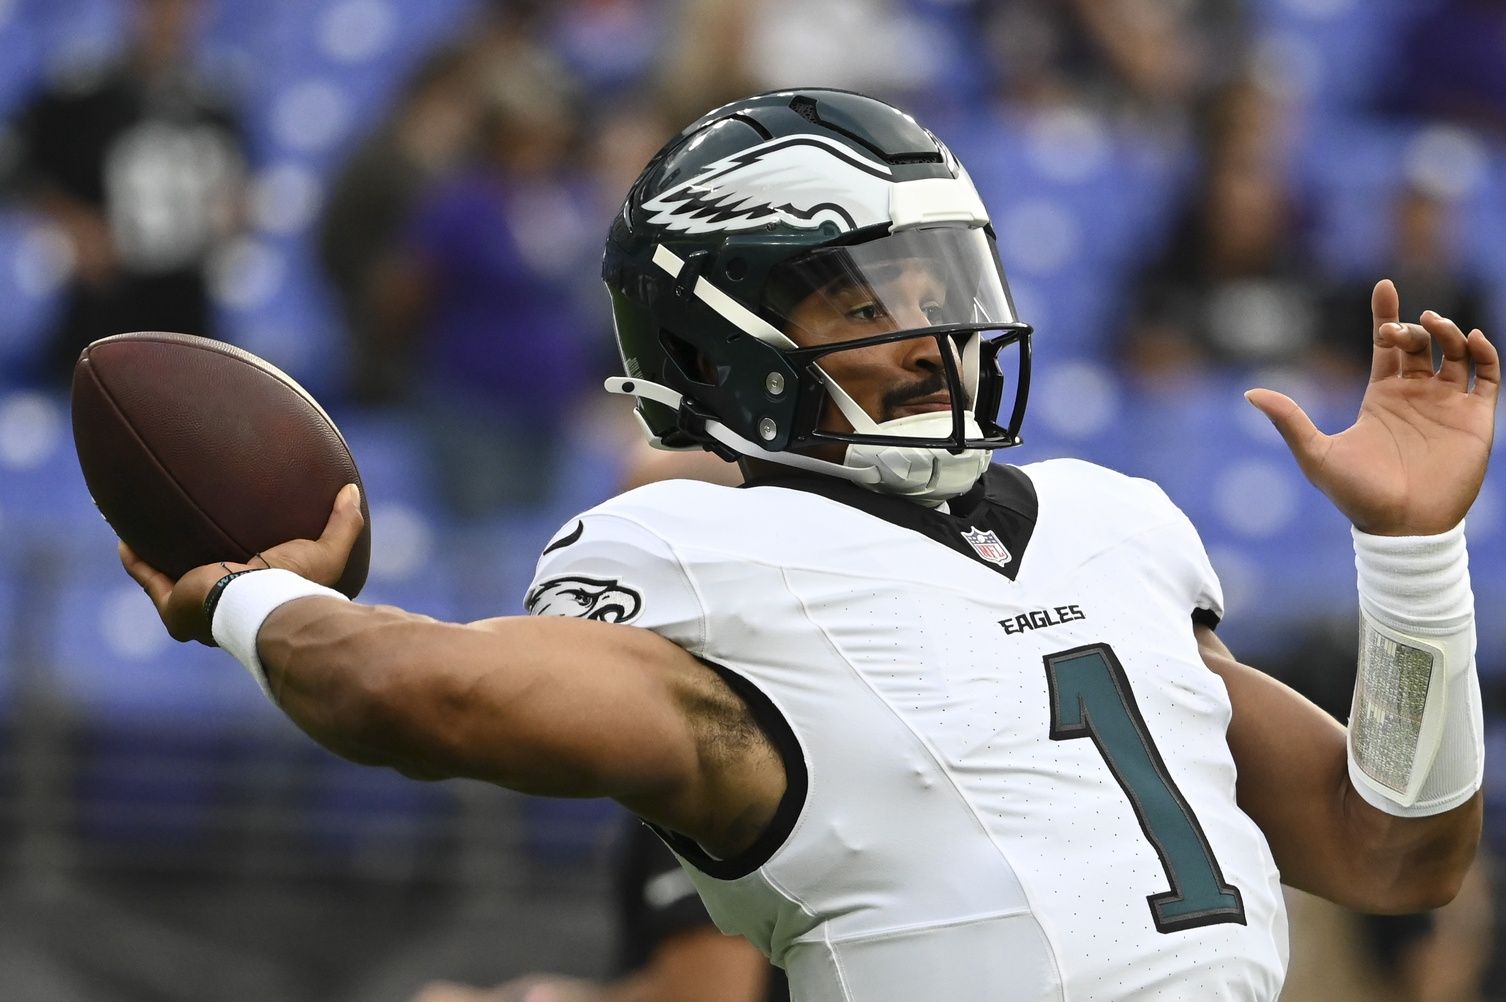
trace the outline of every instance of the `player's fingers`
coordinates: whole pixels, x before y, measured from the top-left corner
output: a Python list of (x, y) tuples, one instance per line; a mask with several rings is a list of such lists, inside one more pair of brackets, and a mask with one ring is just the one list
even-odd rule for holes
[(1468, 336), (1467, 343), (1470, 359), (1475, 367), (1475, 386), (1473, 392), (1482, 396), (1494, 403), (1499, 395), (1501, 380), (1501, 367), (1499, 353), (1495, 345), (1489, 341), (1481, 330), (1475, 328)]
[(1371, 377), (1372, 381), (1395, 375), (1400, 371), (1400, 355), (1390, 344), (1382, 342), (1382, 330), (1386, 325), (1400, 323), (1399, 295), (1391, 279), (1381, 279), (1372, 291), (1372, 337), (1374, 346)]
[(1399, 294), (1392, 279), (1385, 278), (1378, 281), (1373, 289), (1371, 302), (1374, 330), (1387, 323), (1399, 322), (1400, 318)]
[(354, 543), (364, 524), (360, 503), (360, 491), (357, 485), (353, 483), (343, 487), (337, 496), (330, 517), (320, 537), (320, 541), (344, 541), (349, 545)]
[[(1377, 329), (1375, 341), (1378, 350), (1392, 349), (1395, 367), (1391, 374), (1400, 374), (1406, 376), (1429, 375), (1433, 373), (1431, 350), (1431, 340), (1428, 330), (1420, 324), (1388, 323)], [(1374, 379), (1375, 373), (1374, 366), (1371, 373)]]
[(1315, 425), (1298, 404), (1286, 395), (1267, 389), (1250, 389), (1245, 394), (1246, 399), (1269, 419), (1283, 438), (1301, 466), (1306, 470), (1309, 463), (1317, 460), (1323, 444), (1327, 438)]
[(1427, 311), (1421, 316), (1421, 321), (1440, 348), (1442, 359), (1438, 372), (1440, 378), (1456, 385), (1462, 390), (1467, 389), (1469, 370), (1469, 353), (1465, 334), (1451, 319), (1444, 317), (1433, 311)]
[(170, 578), (153, 568), (133, 552), (134, 551), (122, 540), (118, 545), (118, 552), (124, 569), (144, 590), (159, 612), (164, 609), (172, 592), (174, 583)]
[(361, 513), (359, 488), (354, 483), (345, 485), (338, 494), (329, 519), (316, 545), (329, 556), (337, 559), (342, 570), (345, 559), (356, 542), (364, 525), (364, 519)]

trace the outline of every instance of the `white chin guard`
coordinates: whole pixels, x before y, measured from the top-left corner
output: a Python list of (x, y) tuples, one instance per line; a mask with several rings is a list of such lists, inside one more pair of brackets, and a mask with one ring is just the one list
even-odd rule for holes
[[(869, 489), (881, 493), (904, 497), (933, 506), (966, 492), (987, 469), (991, 458), (989, 450), (973, 449), (954, 454), (942, 449), (862, 444), (852, 444), (847, 447), (844, 466), (872, 469), (877, 473), (876, 481), (862, 484)], [(952, 433), (952, 416), (948, 411), (916, 414), (877, 424), (863, 430), (878, 434), (941, 438)], [(981, 430), (973, 416), (963, 418), (966, 437), (981, 437)]]

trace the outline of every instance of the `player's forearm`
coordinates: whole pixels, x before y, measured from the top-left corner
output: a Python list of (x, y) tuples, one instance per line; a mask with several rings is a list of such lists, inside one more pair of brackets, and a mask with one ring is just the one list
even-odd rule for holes
[(286, 603), (269, 616), (257, 634), (257, 648), (275, 701), (298, 726), (335, 753), (362, 763), (391, 766), (418, 778), (444, 778), (456, 774), (442, 726), (437, 726), (433, 704), (444, 699), (444, 674), (428, 667), (440, 663), (456, 642), (454, 631), (464, 629), (391, 607), (362, 605), (321, 598), (305, 598)]
[[(674, 747), (686, 760), (668, 759), (633, 738), (589, 726), (600, 705), (637, 708), (636, 715), (669, 733), (682, 727), (677, 706), (650, 672), (634, 670), (665, 642), (649, 633), (557, 617), (506, 617), (469, 624), (444, 623), (393, 608), (356, 605), (336, 599), (301, 598), (281, 604), (264, 619), (257, 633), (257, 649), (272, 697), (299, 726), (335, 752), (364, 763), (388, 765), (416, 778), (473, 778), (532, 794), (555, 796), (620, 796), (664, 785), (661, 775), (679, 776), (689, 765), (694, 746)], [(560, 671), (562, 650), (591, 666), (571, 676)]]
[(1361, 797), (1349, 779), (1343, 731), (1331, 718), (1279, 684), (1240, 665), (1240, 673), (1222, 672), (1237, 707), (1229, 732), (1230, 745), (1240, 766), (1238, 803), (1265, 831), (1284, 882), (1354, 910), (1382, 914), (1412, 913), (1441, 906), (1454, 896), (1473, 858), (1480, 834), (1481, 800), (1479, 795), (1453, 810), (1427, 817), (1403, 818), (1375, 809)]
[(1451, 899), (1472, 858), (1479, 839), (1484, 748), (1480, 692), (1475, 663), (1474, 613), (1463, 528), (1461, 524), (1441, 534), (1407, 537), (1373, 536), (1354, 530), (1362, 630), (1355, 692), (1347, 737), (1346, 811), (1396, 854), (1397, 883), (1429, 900), (1429, 908)]
[(1407, 913), (1439, 906), (1454, 895), (1471, 860), (1479, 837), (1480, 799), (1478, 795), (1453, 810), (1430, 816), (1405, 818), (1376, 809), (1361, 797), (1349, 778), (1345, 730), (1331, 717), (1285, 685), (1233, 659), (1210, 630), (1198, 628), (1208, 666), (1223, 679), (1235, 711), (1227, 735), (1238, 768), (1238, 804), (1264, 831), (1284, 882), (1355, 910), (1376, 913)]
[(1346, 835), (1341, 844), (1350, 848), (1358, 868), (1351, 891), (1357, 899), (1347, 904), (1360, 910), (1378, 913), (1413, 913), (1440, 907), (1453, 899), (1475, 857), (1481, 835), (1484, 799), (1478, 791), (1461, 806), (1435, 816), (1406, 818), (1392, 815), (1370, 806), (1346, 778), (1340, 795)]

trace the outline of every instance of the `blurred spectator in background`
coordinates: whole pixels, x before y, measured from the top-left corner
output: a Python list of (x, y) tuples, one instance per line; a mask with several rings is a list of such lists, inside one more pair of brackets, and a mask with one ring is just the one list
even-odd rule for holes
[(1359, 915), (1302, 892), (1287, 891), (1293, 933), (1291, 963), (1281, 997), (1282, 1002), (1479, 1002), (1501, 998), (1499, 991), (1488, 986), (1485, 977), (1493, 952), (1494, 919), (1488, 861), (1482, 858), (1467, 875), (1455, 901), (1432, 913), (1394, 916)]
[(1244, 82), (1226, 90), (1207, 113), (1201, 181), (1192, 186), (1163, 256), (1130, 283), (1140, 302), (1129, 319), (1130, 331), (1123, 343), (1132, 371), (1149, 378), (1184, 377), (1209, 364), (1301, 367), (1309, 375), (1327, 369), (1351, 369), (1350, 328), (1325, 329), (1324, 296), (1303, 236), (1303, 212), (1288, 181), (1274, 122), (1280, 121), (1268, 95)]
[(1008, 4), (980, 3), (981, 31), (998, 60), (999, 91), (1007, 103), (1035, 109), (1071, 104), (1144, 123), (1178, 125), (1204, 92), (1222, 82), (1237, 63), (1229, 58), (1243, 29), (1243, 0), (1017, 0)]
[(553, 18), (549, 28), (549, 42), (582, 88), (598, 98), (607, 101), (653, 76), (664, 60), (667, 49), (683, 50), (721, 47), (715, 36), (671, 32), (675, 5), (685, 8), (716, 7), (720, 0), (676, 0), (676, 4), (658, 0), (589, 0), (552, 5)]
[[(1478, 280), (1463, 273), (1455, 230), (1455, 205), (1444, 196), (1432, 194), (1421, 184), (1406, 184), (1398, 191), (1391, 206), (1391, 223), (1386, 229), (1390, 243), (1378, 272), (1393, 278), (1402, 297), (1403, 317), (1410, 317), (1424, 307), (1454, 319), (1466, 328), (1487, 325), (1487, 294)], [(1352, 317), (1355, 304), (1364, 305), (1370, 294), (1369, 286), (1362, 280), (1339, 285), (1331, 296), (1328, 324), (1338, 325), (1340, 318)], [(1370, 345), (1357, 341), (1349, 345), (1356, 366), (1369, 365)], [(1506, 47), (1506, 31), (1501, 38)]]
[(389, 114), (356, 150), (330, 184), (328, 200), (319, 224), (318, 245), (321, 262), (338, 300), (349, 341), (350, 390), (353, 400), (366, 404), (398, 403), (409, 386), (413, 362), (410, 343), (383, 338), (393, 330), (371, 314), (382, 266), (389, 258), (420, 200), (433, 184), (453, 171), (474, 144), (480, 111), (476, 61), (469, 50), (450, 44), (425, 57), (400, 91)]
[[(679, 124), (687, 124), (713, 108), (753, 92), (811, 84), (855, 90), (893, 100), (921, 95), (936, 76), (947, 46), (907, 9), (911, 5), (893, 0), (831, 0), (818, 4), (792, 0), (764, 0), (756, 5), (737, 0), (678, 0), (669, 34), (671, 42), (660, 55), (664, 70), (658, 75), (661, 107)], [(862, 44), (833, 44), (833, 40), (859, 40)]]
[[(595, 220), (609, 219), (618, 211), (639, 171), (670, 136), (709, 108), (704, 108), (683, 120), (671, 118), (657, 99), (646, 95), (633, 95), (600, 104), (594, 109), (583, 155), (592, 173), (593, 195), (598, 208), (593, 210)], [(590, 277), (594, 282), (600, 277), (594, 274)], [(599, 288), (595, 294), (605, 299)]]
[(661, 55), (663, 69), (659, 76), (660, 94), (656, 103), (677, 128), (683, 127), (713, 108), (759, 90), (748, 65), (747, 42), (753, 8), (742, 0), (678, 0), (674, 25), (670, 32), (672, 39), (696, 39), (696, 44), (671, 43)]
[(417, 389), (421, 419), (429, 431), (444, 497), (457, 516), (471, 518), (540, 505), (552, 491), (569, 406), (585, 387), (590, 354), (586, 341), (603, 342), (600, 332), (585, 330), (577, 293), (584, 276), (594, 276), (599, 255), (599, 220), (588, 213), (581, 170), (572, 155), (578, 115), (555, 80), (516, 73), (491, 78), (484, 100), (476, 163), (433, 191), (418, 209), (406, 237), (373, 292), (385, 344), (412, 342), (416, 367), (409, 379)]
[(1480, 1002), (1487, 996), (1482, 986), (1493, 952), (1494, 919), (1489, 859), (1482, 857), (1466, 877), (1458, 896), (1447, 906), (1429, 914), (1408, 916), (1363, 916), (1359, 918), (1373, 963), (1385, 979), (1397, 988), (1397, 997), (1408, 1002)]
[(539, 109), (540, 115), (556, 110), (563, 101), (572, 115), (579, 113), (583, 102), (581, 82), (559, 54), (551, 38), (559, 19), (577, 4), (553, 4), (546, 0), (484, 0), (479, 13), (463, 31), (459, 39), (477, 70), (477, 79), (482, 97), (490, 99), (516, 89), (524, 101), (533, 93), (548, 92), (546, 108)]
[(116, 63), (64, 71), (23, 110), (17, 129), (17, 178), (25, 196), (61, 230), (72, 250), (72, 272), (58, 319), (43, 358), (43, 380), (66, 385), (80, 348), (96, 338), (128, 330), (168, 330), (210, 335), (213, 328), (206, 267), (212, 250), (233, 231), (241, 215), (243, 145), (235, 112), (196, 71), (192, 59), (200, 0), (133, 0), (128, 46)]
[(446, 982), (431, 984), (412, 1002), (760, 1002), (788, 1002), (789, 992), (786, 976), (744, 938), (724, 935), (713, 925), (688, 875), (656, 835), (636, 818), (628, 817), (624, 823), (614, 867), (614, 914), (617, 931), (617, 978), (607, 983), (551, 974), (529, 974), (493, 988), (472, 988)]

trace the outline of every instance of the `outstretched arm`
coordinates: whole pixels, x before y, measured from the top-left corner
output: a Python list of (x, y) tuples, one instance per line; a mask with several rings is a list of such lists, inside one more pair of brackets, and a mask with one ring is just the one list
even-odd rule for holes
[[(1388, 279), (1377, 284), (1372, 299), (1374, 356), (1370, 381), (1355, 424), (1337, 435), (1323, 435), (1295, 402), (1271, 390), (1253, 389), (1246, 396), (1276, 424), (1304, 472), (1351, 519), (1355, 537), (1363, 634), (1354, 709), (1348, 732), (1286, 687), (1237, 662), (1209, 630), (1198, 633), (1204, 660), (1225, 679), (1235, 711), (1228, 738), (1239, 770), (1239, 802), (1265, 831), (1286, 881), (1350, 906), (1373, 911), (1407, 911), (1435, 907), (1451, 899), (1476, 850), (1481, 822), (1479, 779), (1483, 753), (1478, 682), (1475, 676), (1473, 614), (1461, 524), (1479, 491), (1491, 447), (1500, 377), (1498, 352), (1478, 329), (1467, 336), (1449, 319), (1425, 311), (1417, 324), (1400, 323), (1397, 290)], [(1435, 371), (1431, 344), (1436, 340), (1444, 359)]]
[[(260, 624), (253, 637), (270, 696), (304, 731), (338, 754), (366, 764), (388, 765), (417, 778), (469, 777), (540, 795), (613, 797), (640, 815), (695, 839), (714, 853), (735, 854), (757, 837), (784, 791), (784, 771), (769, 745), (740, 725), (745, 706), (714, 674), (679, 647), (646, 629), (570, 618), (507, 617), (466, 624), (445, 623), (390, 607), (359, 605), (337, 597), (307, 596), (279, 604)], [(152, 599), (175, 639), (211, 640), (203, 601), (227, 570), (256, 570), (245, 565), (217, 564), (193, 569), (175, 583), (121, 546), (123, 563)], [(320, 540), (298, 540), (266, 551), (266, 564), (316, 583), (337, 580), (362, 523), (354, 487), (345, 489)]]

